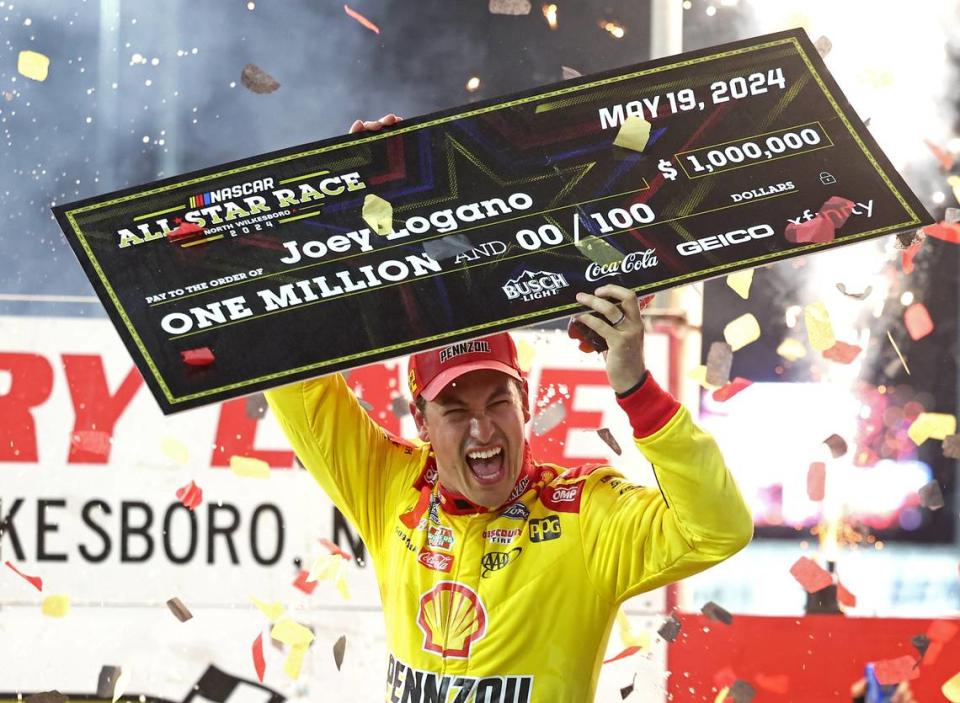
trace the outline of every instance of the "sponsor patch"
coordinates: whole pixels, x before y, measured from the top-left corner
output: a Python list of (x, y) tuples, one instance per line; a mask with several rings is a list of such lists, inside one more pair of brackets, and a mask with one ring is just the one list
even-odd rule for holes
[(492, 574), (505, 568), (515, 561), (522, 554), (522, 548), (516, 547), (509, 551), (497, 551), (485, 553), (481, 560), (481, 565), (483, 569), (481, 573), (481, 578), (487, 578)]
[(431, 524), (428, 529), (428, 545), (431, 547), (450, 550), (455, 541), (452, 529), (441, 525), (435, 525)]
[(579, 513), (580, 509), (580, 504), (584, 482), (585, 481), (581, 480), (571, 484), (544, 487), (541, 493), (541, 502), (548, 508), (560, 512)]
[(483, 538), (494, 544), (506, 545), (511, 543), (520, 535), (522, 530), (519, 528), (494, 528), (483, 531)]
[(530, 511), (524, 503), (514, 503), (501, 512), (499, 516), (523, 521), (529, 519)]
[(420, 564), (429, 569), (446, 573), (450, 572), (454, 559), (453, 555), (438, 553), (425, 548), (419, 552), (417, 559)]
[(528, 523), (528, 531), (530, 536), (531, 542), (538, 543), (552, 540), (560, 538), (562, 534), (560, 519), (558, 515), (550, 515), (541, 519), (531, 519)]

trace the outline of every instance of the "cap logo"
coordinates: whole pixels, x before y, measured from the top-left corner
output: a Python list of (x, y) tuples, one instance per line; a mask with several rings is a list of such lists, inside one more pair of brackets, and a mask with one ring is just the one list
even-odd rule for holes
[(441, 365), (447, 361), (458, 356), (471, 353), (491, 353), (489, 342), (482, 340), (474, 340), (451, 345), (441, 350), (439, 356), (439, 361)]

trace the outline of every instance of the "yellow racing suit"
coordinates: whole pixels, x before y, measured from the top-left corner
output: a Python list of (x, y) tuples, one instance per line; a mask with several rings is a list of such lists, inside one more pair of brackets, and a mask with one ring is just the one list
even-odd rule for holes
[(384, 700), (390, 703), (583, 703), (592, 701), (608, 636), (620, 603), (627, 598), (694, 574), (733, 555), (752, 539), (752, 518), (713, 438), (694, 425), (689, 414), (647, 374), (640, 386), (618, 401), (630, 419), (637, 447), (653, 466), (660, 486), (635, 486), (610, 466), (584, 466), (572, 469), (535, 462), (527, 448), (523, 469), (509, 501), (499, 509), (489, 511), (442, 487), (429, 443), (417, 446), (391, 435), (368, 416), (339, 373), (267, 391), (267, 398), (299, 459), (361, 534), (376, 569), (385, 618), (389, 656)]

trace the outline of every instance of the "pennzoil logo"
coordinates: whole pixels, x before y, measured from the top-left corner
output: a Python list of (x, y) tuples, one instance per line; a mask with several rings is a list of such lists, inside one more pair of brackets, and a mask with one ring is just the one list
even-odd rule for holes
[(439, 363), (442, 364), (451, 359), (464, 354), (477, 353), (491, 353), (491, 349), (488, 341), (480, 340), (474, 340), (451, 345), (442, 349), (439, 355)]
[(487, 628), (487, 617), (486, 610), (478, 594), (466, 585), (451, 581), (442, 581), (420, 597), (417, 625), (424, 634), (423, 650), (447, 658), (468, 659), (472, 644), (485, 636)]

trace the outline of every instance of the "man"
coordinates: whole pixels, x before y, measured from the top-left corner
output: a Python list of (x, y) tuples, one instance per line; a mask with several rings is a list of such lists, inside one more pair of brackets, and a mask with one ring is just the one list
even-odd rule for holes
[[(530, 415), (528, 390), (510, 335), (502, 333), (413, 355), (409, 368), (410, 406), (422, 444), (414, 445), (391, 435), (367, 416), (339, 373), (269, 391), (266, 396), (300, 460), (358, 530), (375, 563), (383, 603), (389, 652), (385, 698), (392, 703), (581, 703), (592, 700), (606, 644), (619, 605), (629, 597), (678, 580), (720, 562), (744, 547), (752, 538), (752, 518), (712, 438), (694, 426), (689, 414), (646, 371), (643, 359), (644, 324), (634, 292), (609, 284), (576, 299), (599, 314), (578, 318), (607, 342), (606, 371), (617, 401), (630, 418), (637, 446), (655, 468), (660, 487), (634, 486), (609, 466), (560, 467), (536, 462), (523, 436)], [(351, 131), (386, 127), (398, 121), (392, 114), (375, 123), (355, 123)]]

